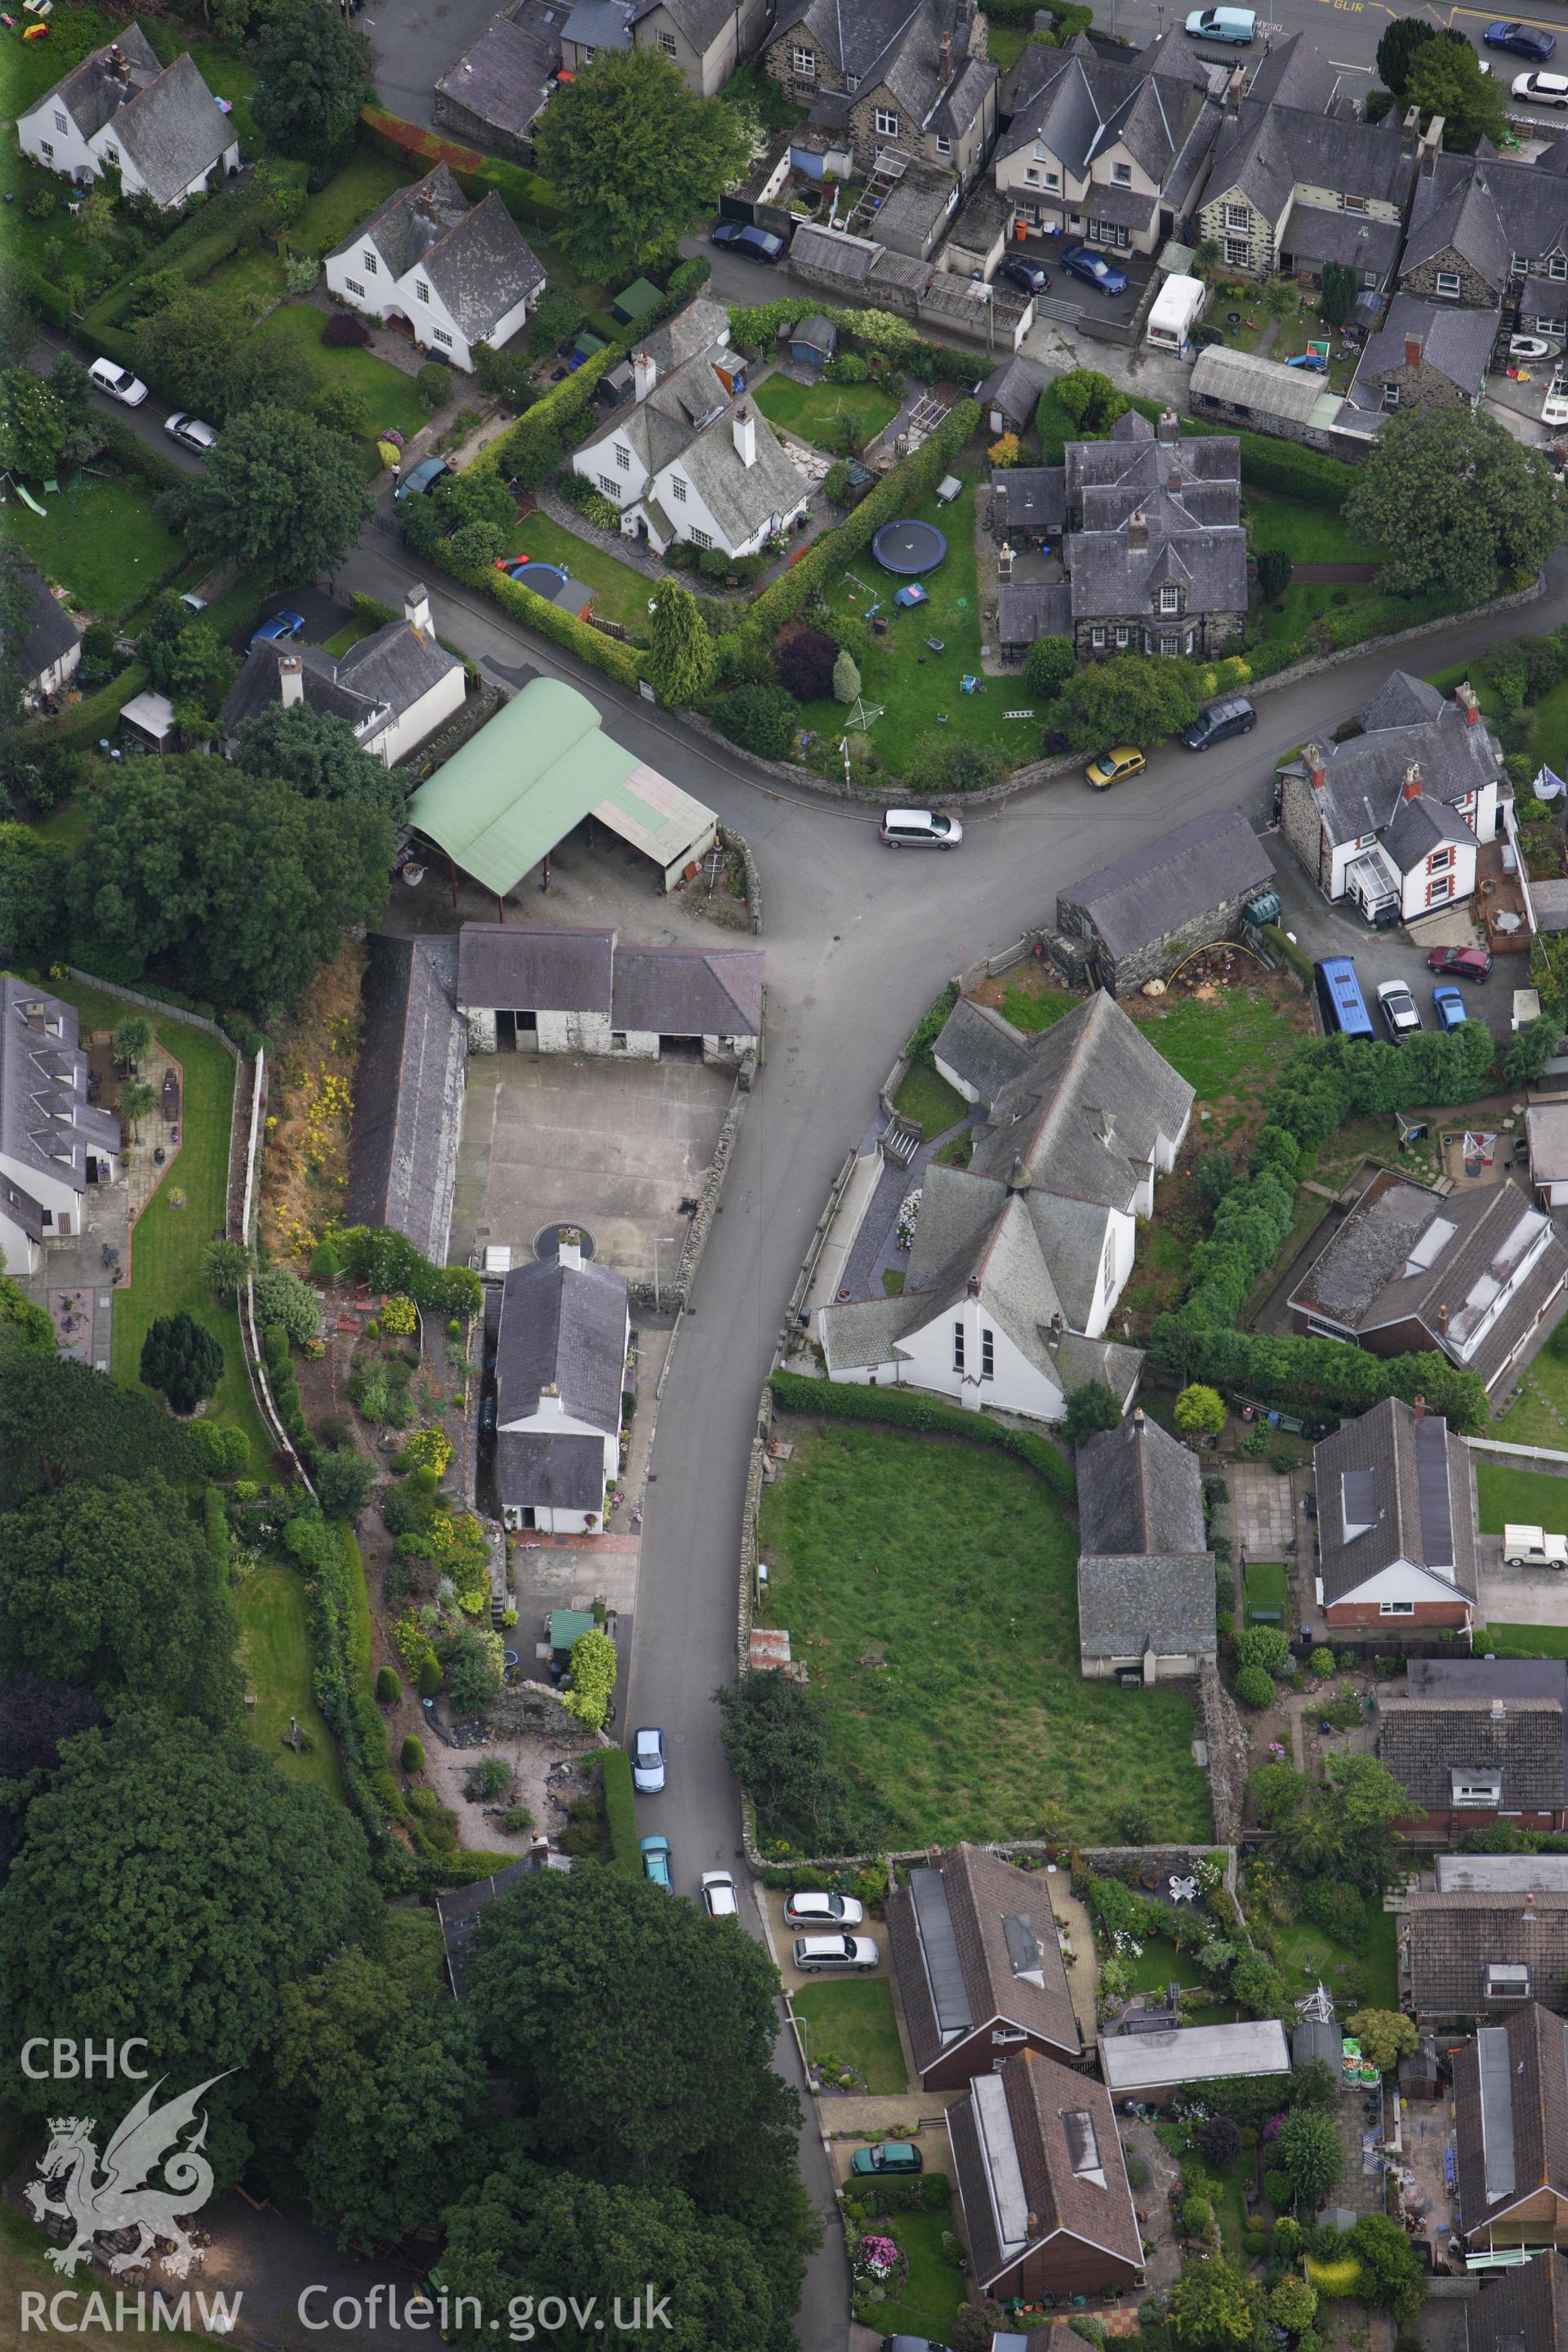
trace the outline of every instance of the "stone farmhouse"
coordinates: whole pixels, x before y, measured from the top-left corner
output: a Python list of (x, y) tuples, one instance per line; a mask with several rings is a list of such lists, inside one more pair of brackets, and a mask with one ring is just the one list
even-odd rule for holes
[(144, 196), (161, 210), (173, 210), (240, 168), (239, 144), (233, 124), (187, 52), (164, 68), (138, 24), (132, 22), (112, 43), (93, 51), (42, 97), (15, 126), (21, 151), (52, 171), (81, 183), (96, 180), (106, 168), (118, 171), (125, 194)]
[(482, 341), (499, 350), (527, 323), (530, 304), (545, 287), (545, 272), (497, 194), (470, 206), (448, 168), (442, 163), (418, 184), (396, 191), (325, 259), (328, 290), (352, 307), (410, 334), (416, 347), (465, 370), (473, 369), (473, 347)]
[(630, 1335), (628, 1289), (625, 1276), (582, 1256), (580, 1236), (563, 1228), (554, 1260), (535, 1260), (509, 1271), (503, 1284), (498, 1342), (496, 1475), (506, 1526), (560, 1533), (603, 1532), (605, 1489), (617, 1475), (625, 1371)]
[(1064, 889), (1057, 898), (1057, 940), (1046, 943), (1068, 968), (1084, 952), (1097, 984), (1120, 996), (1131, 994), (1152, 978), (1162, 977), (1191, 949), (1237, 937), (1247, 907), (1269, 891), (1276, 869), (1268, 851), (1240, 811), (1196, 817)]

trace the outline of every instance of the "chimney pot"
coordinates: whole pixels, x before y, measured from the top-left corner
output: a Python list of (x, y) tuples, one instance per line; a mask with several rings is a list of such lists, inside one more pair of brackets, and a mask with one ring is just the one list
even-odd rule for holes
[(952, 68), (952, 46), (951, 34), (944, 29), (940, 37), (941, 58), (940, 61), (941, 79), (944, 85), (951, 79)]
[(581, 1232), (577, 1229), (563, 1227), (559, 1232), (557, 1242), (557, 1263), (563, 1268), (579, 1270), (582, 1266)]
[(658, 380), (658, 369), (649, 352), (645, 348), (633, 353), (634, 395), (637, 402), (641, 403), (648, 397)]
[(1135, 1409), (1132, 1419), (1135, 1429), (1142, 1431), (1144, 1425), (1144, 1414), (1143, 1410), (1141, 1406)]
[(1422, 795), (1422, 782), (1418, 766), (1413, 762), (1406, 770), (1403, 786), (1403, 799), (1407, 802), (1418, 800)]
[(1415, 369), (1421, 365), (1424, 344), (1423, 337), (1407, 334), (1405, 339), (1405, 363), (1407, 368)]
[(1148, 541), (1147, 516), (1142, 509), (1137, 509), (1129, 520), (1127, 543), (1130, 551), (1136, 551), (1146, 550)]
[(1437, 1311), (1439, 1333), (1446, 1335), (1447, 1329), (1449, 1316), (1448, 1305), (1445, 1302), (1440, 1304)]
[(1175, 442), (1179, 437), (1179, 418), (1173, 409), (1168, 406), (1161, 414), (1157, 425), (1157, 438), (1163, 442)]
[(1326, 784), (1326, 756), (1319, 746), (1310, 742), (1306, 748), (1303, 756), (1312, 789), (1317, 792), (1324, 791)]
[(1456, 688), (1455, 700), (1463, 712), (1467, 725), (1472, 727), (1479, 724), (1481, 715), (1479, 700), (1469, 682), (1466, 679)]
[(289, 654), (281, 657), (279, 664), (279, 689), (283, 708), (289, 709), (299, 705), (303, 699), (302, 664), (300, 655)]
[(980, 1276), (976, 1274), (972, 1274), (967, 1279), (967, 1296), (972, 1298), (978, 1298), (980, 1292)]

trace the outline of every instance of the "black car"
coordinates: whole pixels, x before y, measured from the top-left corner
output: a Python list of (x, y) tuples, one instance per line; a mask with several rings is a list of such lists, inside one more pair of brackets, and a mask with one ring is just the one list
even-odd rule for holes
[(1021, 256), (1011, 255), (1001, 263), (997, 274), (1035, 296), (1049, 292), (1051, 282), (1049, 275), (1043, 268)]
[(721, 221), (711, 230), (710, 241), (714, 246), (737, 251), (747, 257), (769, 264), (777, 264), (787, 248), (784, 237), (752, 225)]
[(1252, 705), (1242, 696), (1234, 696), (1211, 703), (1200, 710), (1194, 721), (1181, 730), (1181, 740), (1188, 750), (1203, 751), (1227, 738), (1250, 731), (1257, 722), (1257, 714)]

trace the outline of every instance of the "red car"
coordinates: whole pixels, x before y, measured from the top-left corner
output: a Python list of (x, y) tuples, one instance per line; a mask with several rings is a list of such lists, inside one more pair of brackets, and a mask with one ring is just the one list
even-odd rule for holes
[(1447, 947), (1435, 950), (1428, 954), (1427, 968), (1433, 973), (1478, 982), (1485, 981), (1492, 971), (1493, 959), (1489, 952), (1475, 948)]

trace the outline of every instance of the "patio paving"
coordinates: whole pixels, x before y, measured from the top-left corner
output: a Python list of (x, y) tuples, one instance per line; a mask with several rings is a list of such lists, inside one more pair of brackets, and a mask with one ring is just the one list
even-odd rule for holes
[(1267, 1463), (1237, 1460), (1226, 1465), (1237, 1561), (1289, 1561), (1288, 1544), (1297, 1530), (1293, 1477), (1280, 1477)]

